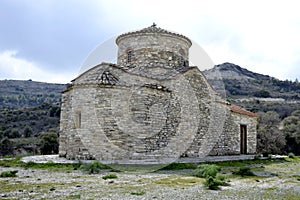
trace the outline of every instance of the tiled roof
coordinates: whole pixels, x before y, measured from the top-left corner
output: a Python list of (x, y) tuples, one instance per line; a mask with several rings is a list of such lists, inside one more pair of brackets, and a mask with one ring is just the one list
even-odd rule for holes
[(154, 22), (153, 25), (150, 26), (140, 30), (126, 33), (120, 35), (116, 38), (116, 42), (118, 45), (118, 41), (125, 36), (129, 35), (145, 33), (163, 33), (172, 35), (177, 36), (183, 38), (189, 42), (191, 44), (192, 44), (191, 40), (187, 37), (183, 35), (177, 33), (171, 32), (167, 30), (157, 27), (157, 26)]
[(259, 115), (244, 109), (236, 105), (231, 104), (230, 107), (231, 111), (237, 113), (250, 116), (251, 117), (259, 117)]

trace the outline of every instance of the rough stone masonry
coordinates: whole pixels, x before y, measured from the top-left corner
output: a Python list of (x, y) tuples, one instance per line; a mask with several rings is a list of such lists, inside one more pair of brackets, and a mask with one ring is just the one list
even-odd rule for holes
[(189, 49), (192, 43), (188, 37), (159, 28), (155, 24), (141, 30), (120, 35), (116, 40), (118, 47), (118, 58), (117, 64), (107, 63), (102, 63), (86, 71), (73, 80), (71, 85), (63, 92), (60, 127), (59, 155), (71, 159), (96, 159), (104, 163), (169, 163), (180, 157), (204, 157), (210, 155), (229, 155), (252, 154), (256, 153), (256, 133), (257, 115), (225, 101), (215, 92), (197, 66), (189, 66)]

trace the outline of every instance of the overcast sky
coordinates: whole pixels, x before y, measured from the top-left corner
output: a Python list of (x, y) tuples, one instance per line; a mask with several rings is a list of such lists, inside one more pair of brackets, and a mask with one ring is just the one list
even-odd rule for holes
[(0, 79), (16, 79), (63, 83), (68, 83), (77, 76), (81, 69), (82, 64), (93, 49), (104, 42), (122, 33), (147, 27), (155, 22), (159, 27), (185, 35), (202, 47), (216, 65), (226, 62), (231, 62), (252, 71), (273, 76), (283, 80), (287, 79), (291, 80), (300, 79), (300, 5), (299, 1), (261, 1), (251, 0), (247, 1), (215, 0), (206, 1), (196, 0), (177, 0), (125, 0), (121, 1), (111, 0), (102, 1), (66, 0), (0, 0)]

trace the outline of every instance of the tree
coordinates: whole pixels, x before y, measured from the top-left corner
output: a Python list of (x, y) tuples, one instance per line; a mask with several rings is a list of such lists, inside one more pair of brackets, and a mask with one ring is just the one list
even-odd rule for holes
[(10, 138), (19, 138), (21, 136), (18, 130), (19, 129), (13, 129), (10, 134), (9, 137)]
[(23, 136), (26, 137), (26, 138), (31, 136), (33, 132), (31, 127), (30, 127), (26, 125), (26, 127), (25, 127), (23, 132)]
[(255, 92), (253, 95), (256, 97), (260, 97), (264, 98), (271, 97), (270, 93), (268, 91), (264, 90), (262, 90)]
[(7, 138), (5, 138), (1, 140), (0, 143), (0, 155), (12, 155), (13, 153), (13, 143)]
[(49, 110), (49, 116), (52, 117), (60, 117), (60, 110), (61, 112), (60, 107), (51, 107)]
[(42, 154), (57, 154), (58, 152), (58, 145), (59, 147), (58, 140), (58, 135), (56, 131), (52, 130), (49, 131), (44, 133), (43, 133), (40, 135), (41, 147), (40, 149)]
[(300, 110), (296, 110), (290, 115), (292, 116), (286, 117), (283, 121), (283, 131), (285, 135), (287, 141), (287, 145), (286, 149), (288, 152), (292, 152), (296, 154), (300, 155), (300, 148), (299, 150), (300, 142)]
[(272, 111), (269, 111), (265, 113), (261, 112), (259, 114), (260, 116), (258, 125), (257, 144), (257, 148), (258, 152), (265, 153), (281, 154), (283, 153), (286, 142), (284, 134), (279, 128), (280, 120), (279, 116), (276, 112)]

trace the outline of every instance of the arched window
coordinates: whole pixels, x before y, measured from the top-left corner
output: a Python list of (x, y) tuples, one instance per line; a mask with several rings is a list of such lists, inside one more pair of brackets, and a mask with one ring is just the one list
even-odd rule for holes
[(79, 111), (78, 110), (75, 114), (75, 128), (81, 128), (81, 112)]
[(130, 64), (131, 64), (134, 54), (133, 55), (133, 50), (128, 50), (127, 53), (127, 63)]
[(187, 67), (188, 66), (188, 62), (189, 61), (185, 60), (186, 59), (186, 55), (185, 51), (181, 48), (179, 50), (179, 55), (180, 53), (179, 58), (179, 62), (180, 66)]

